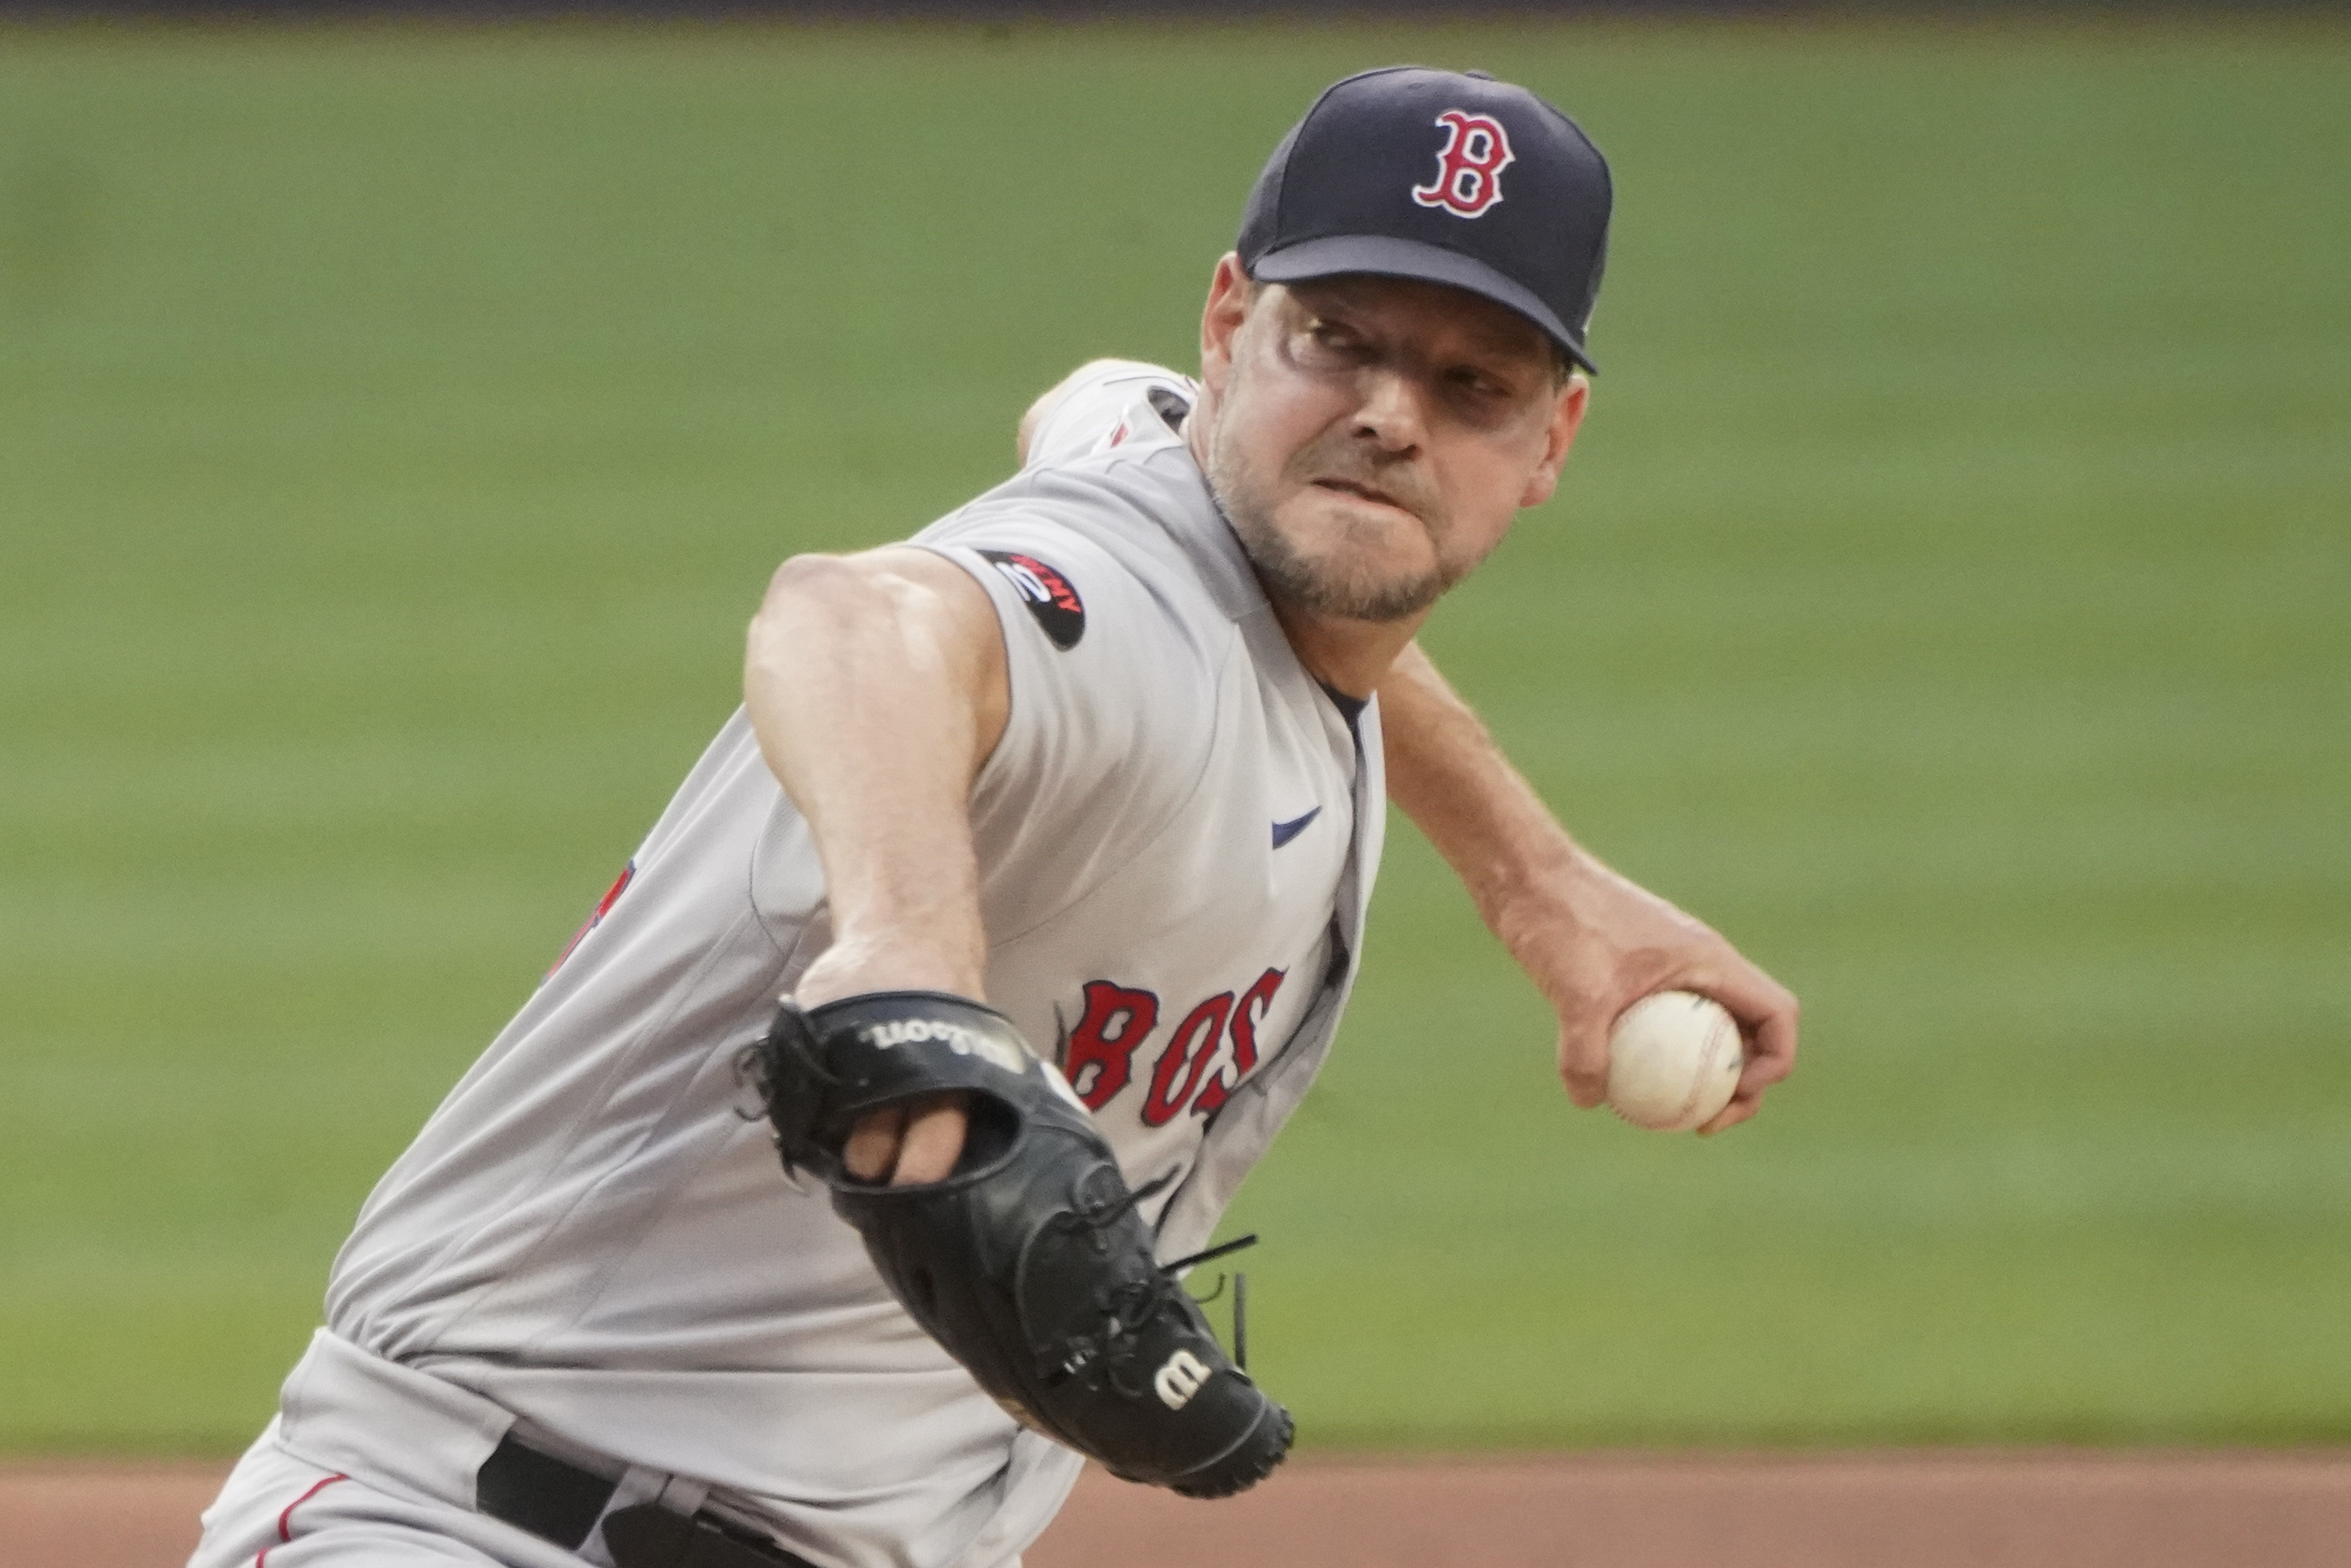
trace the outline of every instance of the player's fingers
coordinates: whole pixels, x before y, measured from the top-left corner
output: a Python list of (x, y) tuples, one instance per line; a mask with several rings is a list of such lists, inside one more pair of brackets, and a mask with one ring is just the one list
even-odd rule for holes
[(1700, 1136), (1710, 1136), (1752, 1117), (1760, 1108), (1760, 1090), (1750, 1092), (1742, 1088), (1716, 1117), (1696, 1130)]
[(1782, 992), (1782, 1004), (1756, 1020), (1748, 1033), (1745, 1062), (1739, 1084), (1731, 1101), (1719, 1115), (1698, 1130), (1703, 1134), (1713, 1134), (1750, 1118), (1760, 1111), (1762, 1095), (1769, 1087), (1785, 1079), (1792, 1070), (1796, 1050), (1798, 1006), (1793, 996)]
[(1756, 967), (1732, 953), (1729, 962), (1708, 967), (1679, 980), (1683, 987), (1711, 998), (1729, 1011), (1741, 1027), (1746, 1060), (1739, 1088), (1742, 1097), (1750, 1097), (1787, 1077), (1795, 1065), (1799, 1006), (1794, 996)]
[(908, 1117), (904, 1105), (888, 1105), (867, 1113), (855, 1123), (843, 1147), (842, 1162), (852, 1176), (862, 1181), (877, 1182), (888, 1177), (896, 1160)]
[(1793, 996), (1788, 996), (1784, 1006), (1760, 1019), (1749, 1035), (1749, 1055), (1740, 1087), (1760, 1093), (1761, 1090), (1788, 1077), (1796, 1062), (1798, 1034), (1798, 1005)]
[(914, 1103), (910, 1113), (891, 1185), (904, 1186), (940, 1181), (952, 1173), (961, 1154), (968, 1125), (966, 1097), (957, 1093)]
[(1609, 1065), (1608, 1030), (1613, 1020), (1581, 1019), (1562, 1024), (1558, 1045), (1558, 1068), (1571, 1103), (1586, 1110), (1597, 1106), (1605, 1099)]
[(1734, 1016), (1751, 1040), (1767, 1022), (1784, 1014), (1792, 1019), (1796, 1004), (1792, 993), (1732, 950), (1719, 962), (1708, 964), (1679, 983), (1717, 1001)]

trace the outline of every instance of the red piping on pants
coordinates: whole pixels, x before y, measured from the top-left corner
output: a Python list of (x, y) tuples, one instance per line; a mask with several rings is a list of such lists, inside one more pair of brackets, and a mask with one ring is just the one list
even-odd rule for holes
[[(291, 1516), (294, 1511), (328, 1486), (349, 1479), (345, 1474), (337, 1473), (327, 1477), (313, 1484), (282, 1511), (278, 1519), (277, 1531), (279, 1543), (291, 1542)], [(266, 1568), (266, 1560), (269, 1548), (266, 1547), (256, 1556), (255, 1568)]]

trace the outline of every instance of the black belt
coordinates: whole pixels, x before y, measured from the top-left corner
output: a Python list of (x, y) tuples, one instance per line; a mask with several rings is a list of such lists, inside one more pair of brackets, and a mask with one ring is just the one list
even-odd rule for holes
[(482, 1512), (517, 1526), (569, 1551), (578, 1551), (601, 1518), (604, 1543), (618, 1568), (815, 1568), (806, 1560), (705, 1512), (688, 1517), (647, 1501), (604, 1514), (618, 1482), (529, 1447), (509, 1433), (476, 1473), (476, 1508)]

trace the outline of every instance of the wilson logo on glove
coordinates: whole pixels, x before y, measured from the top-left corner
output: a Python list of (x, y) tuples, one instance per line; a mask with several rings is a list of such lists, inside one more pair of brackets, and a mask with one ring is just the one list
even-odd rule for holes
[(1210, 1369), (1187, 1351), (1177, 1349), (1158, 1370), (1154, 1378), (1154, 1387), (1159, 1398), (1171, 1409), (1181, 1409), (1210, 1376)]
[(1028, 1060), (1004, 1042), (975, 1030), (944, 1020), (911, 1019), (872, 1026), (861, 1031), (866, 1043), (877, 1049), (889, 1049), (911, 1043), (938, 1041), (961, 1055), (976, 1056), (1015, 1074), (1025, 1071)]

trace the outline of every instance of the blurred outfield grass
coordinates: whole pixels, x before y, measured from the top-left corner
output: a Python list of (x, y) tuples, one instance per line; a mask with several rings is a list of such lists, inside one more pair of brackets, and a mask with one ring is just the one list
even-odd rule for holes
[(1711, 1145), (1570, 1113), (1549, 1077), (1546, 1018), (1415, 834), (1393, 838), (1364, 987), (1332, 1069), (1233, 1218), (1270, 1237), (1252, 1267), (1256, 1360), (1316, 1443), (1399, 1445), (2341, 1440), (2351, 1437), (2351, 31), (2314, 26), (2065, 31), (2002, 26), (1233, 30), (0, 32), (0, 1448), (223, 1452), (251, 1435), (316, 1314), (325, 1268), (366, 1187), (533, 982), (733, 703), (740, 627), (778, 558), (899, 536), (1006, 472), (1017, 412), (1074, 361), (1102, 352), (1189, 361), (1198, 296), (1264, 151), (1327, 78), (1399, 57), (1500, 69), (1570, 105), (1615, 161), (1621, 216), (1594, 344), (1606, 372), (1567, 487), (1441, 615), (1428, 640), (1564, 816), (1617, 864), (1716, 921), (1807, 998), (1807, 1060), (1760, 1124)]

